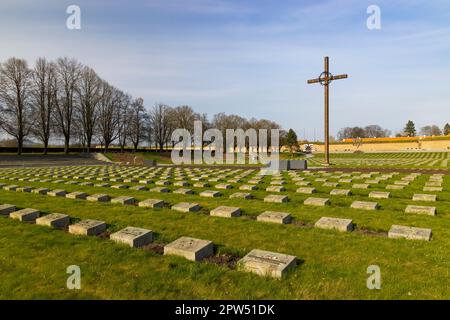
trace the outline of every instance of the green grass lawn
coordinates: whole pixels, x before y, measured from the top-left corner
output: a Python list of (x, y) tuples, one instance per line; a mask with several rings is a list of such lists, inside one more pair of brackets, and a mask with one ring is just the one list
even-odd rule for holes
[[(296, 186), (290, 183), (286, 186), (290, 202), (283, 204), (264, 203), (265, 189), (270, 179), (266, 176), (258, 191), (248, 191), (256, 197), (252, 200), (240, 200), (227, 198), (243, 183), (236, 183), (233, 190), (219, 190), (224, 196), (214, 199), (202, 198), (198, 194), (203, 189), (190, 186), (197, 194), (186, 195), (106, 188), (0, 179), (2, 183), (90, 193), (104, 193), (112, 196), (129, 195), (141, 200), (151, 198), (162, 199), (168, 204), (163, 209), (149, 209), (105, 203), (99, 203), (0, 190), (0, 203), (10, 203), (22, 208), (31, 207), (46, 213), (56, 212), (69, 214), (73, 221), (88, 218), (107, 221), (109, 234), (127, 226), (147, 228), (156, 232), (156, 243), (166, 244), (184, 235), (213, 241), (217, 248), (216, 256), (231, 257), (235, 260), (256, 248), (293, 255), (299, 259), (299, 265), (280, 280), (266, 278), (236, 270), (232, 267), (211, 261), (191, 262), (178, 257), (164, 256), (152, 250), (134, 249), (114, 243), (106, 238), (75, 236), (62, 231), (0, 217), (0, 299), (61, 299), (65, 298), (84, 299), (88, 298), (105, 299), (449, 299), (450, 253), (450, 178), (444, 177), (444, 192), (440, 192), (437, 203), (413, 203), (436, 206), (439, 213), (435, 216), (405, 214), (403, 211), (414, 193), (421, 193), (421, 187), (430, 175), (421, 175), (404, 191), (391, 191), (392, 199), (368, 199), (367, 194), (371, 191), (381, 189), (404, 173), (367, 190), (355, 191), (351, 197), (329, 196), (330, 188), (322, 187), (321, 183), (312, 181), (318, 192), (313, 197), (329, 197), (332, 203), (327, 207), (311, 207), (303, 205), (303, 200), (310, 196), (295, 193)], [(433, 240), (428, 242), (386, 238), (386, 233), (392, 224), (431, 228), (433, 232)], [(349, 218), (358, 226), (353, 233), (343, 233), (312, 228), (313, 223), (323, 216)], [(255, 215), (267, 210), (289, 212), (295, 220), (291, 225), (268, 224), (255, 221)], [(238, 206), (242, 209), (243, 217), (227, 219), (208, 216), (208, 211), (220, 205)], [(80, 265), (82, 274), (81, 290), (67, 290), (66, 285), (66, 268), (70, 265)], [(368, 265), (377, 265), (381, 268), (382, 290), (369, 290), (366, 286)], [(182, 201), (197, 202), (203, 209), (195, 213), (181, 213), (170, 210), (170, 206)], [(382, 208), (374, 212), (352, 209), (348, 206), (355, 200), (377, 201)]]
[[(346, 167), (357, 168), (359, 167), (364, 168), (383, 168), (387, 167), (392, 168), (404, 168), (427, 169), (450, 169), (450, 152), (374, 152), (372, 153), (368, 152), (366, 153), (330, 153), (330, 161), (332, 166), (346, 168)], [(324, 153), (314, 153), (313, 157), (307, 159), (310, 166), (318, 166), (323, 165)]]

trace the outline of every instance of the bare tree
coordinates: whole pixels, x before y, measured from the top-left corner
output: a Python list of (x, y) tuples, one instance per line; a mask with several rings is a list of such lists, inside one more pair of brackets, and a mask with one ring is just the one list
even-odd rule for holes
[(78, 99), (77, 108), (82, 130), (83, 140), (88, 152), (90, 152), (92, 141), (96, 127), (98, 116), (98, 110), (100, 98), (100, 89), (101, 81), (93, 69), (88, 67), (84, 67), (81, 73), (79, 84), (76, 89)]
[(128, 132), (129, 130), (130, 139), (133, 145), (135, 151), (137, 151), (138, 146), (144, 136), (144, 120), (146, 115), (145, 112), (145, 108), (143, 104), (143, 98), (137, 98), (130, 104), (129, 113), (129, 127)]
[(119, 143), (121, 150), (121, 152), (123, 152), (129, 139), (130, 135), (129, 131), (130, 125), (130, 121), (129, 116), (130, 112), (129, 110), (131, 102), (131, 97), (132, 96), (126, 95), (119, 107), (118, 111), (119, 117), (118, 137)]
[(171, 112), (172, 108), (164, 104), (160, 103), (154, 106), (150, 112), (149, 117), (150, 124), (153, 130), (153, 134), (155, 143), (159, 150), (159, 151), (163, 151), (165, 143), (170, 139), (172, 126), (171, 125), (172, 120), (171, 117)]
[(129, 96), (127, 96), (121, 91), (108, 84), (107, 82), (103, 81), (101, 85), (101, 92), (98, 109), (98, 125), (99, 137), (105, 151), (106, 152), (110, 145), (118, 138), (119, 132), (119, 127), (121, 123), (121, 114), (120, 112), (123, 104), (128, 105), (129, 101)]
[(57, 130), (64, 136), (64, 152), (67, 154), (69, 150), (70, 140), (72, 132), (72, 124), (74, 117), (76, 99), (75, 101), (75, 94), (79, 81), (82, 68), (82, 65), (74, 59), (63, 58), (59, 58), (56, 63), (57, 85), (56, 89), (55, 110), (55, 122)]
[(55, 105), (55, 88), (56, 84), (55, 65), (49, 62), (44, 58), (39, 58), (36, 62), (33, 74), (32, 103), (32, 112), (36, 122), (31, 131), (32, 135), (37, 138), (42, 142), (44, 149), (43, 153), (47, 155), (53, 121), (52, 116)]
[(14, 58), (10, 58), (5, 63), (0, 65), (0, 111), (1, 116), (0, 121), (0, 127), (8, 134), (14, 137), (17, 141), (18, 148), (17, 152), (20, 156), (22, 152), (24, 138), (29, 134), (32, 124), (32, 119), (30, 99), (32, 71), (29, 69), (25, 60)]

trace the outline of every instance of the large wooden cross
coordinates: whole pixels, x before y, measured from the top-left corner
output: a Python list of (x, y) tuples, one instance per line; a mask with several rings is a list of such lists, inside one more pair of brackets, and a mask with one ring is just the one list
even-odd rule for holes
[(348, 77), (348, 75), (344, 74), (333, 76), (329, 71), (329, 57), (324, 57), (324, 70), (318, 78), (309, 80), (306, 82), (309, 84), (319, 83), (324, 86), (324, 123), (325, 121), (324, 128), (324, 140), (325, 146), (324, 150), (325, 156), (325, 162), (328, 166), (330, 164), (329, 157), (329, 85), (333, 80), (344, 79)]

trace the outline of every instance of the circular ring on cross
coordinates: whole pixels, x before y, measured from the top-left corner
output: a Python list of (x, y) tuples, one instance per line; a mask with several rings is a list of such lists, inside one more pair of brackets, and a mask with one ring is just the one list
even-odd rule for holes
[(329, 72), (322, 72), (319, 77), (319, 81), (321, 85), (329, 84), (332, 80), (332, 74)]

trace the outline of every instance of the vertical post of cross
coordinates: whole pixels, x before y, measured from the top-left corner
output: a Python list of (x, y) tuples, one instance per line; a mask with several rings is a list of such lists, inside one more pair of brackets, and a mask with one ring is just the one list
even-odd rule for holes
[(330, 164), (329, 157), (329, 75), (329, 57), (327, 56), (325, 57), (324, 58), (324, 71), (325, 75), (324, 88), (324, 144), (325, 160), (325, 164), (328, 165)]

